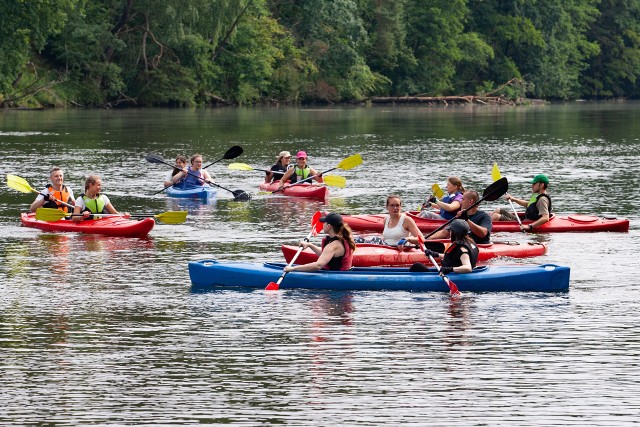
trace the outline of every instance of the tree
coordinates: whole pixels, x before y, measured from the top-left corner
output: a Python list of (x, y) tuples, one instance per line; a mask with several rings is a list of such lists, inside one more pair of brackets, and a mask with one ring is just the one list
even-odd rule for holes
[(25, 70), (32, 56), (42, 50), (48, 37), (59, 32), (64, 26), (67, 20), (68, 13), (72, 11), (78, 0), (58, 0), (54, 2), (26, 1), (22, 0), (13, 0), (0, 2), (0, 94), (6, 94), (12, 92), (19, 84), (20, 77)]
[(599, 53), (590, 59), (588, 68), (583, 71), (581, 78), (582, 88), (581, 92), (582, 96), (601, 97), (640, 96), (640, 88), (637, 81), (640, 76), (640, 0), (602, 0), (599, 6), (600, 14), (598, 18), (589, 29), (587, 33), (588, 38), (597, 43), (600, 48)]

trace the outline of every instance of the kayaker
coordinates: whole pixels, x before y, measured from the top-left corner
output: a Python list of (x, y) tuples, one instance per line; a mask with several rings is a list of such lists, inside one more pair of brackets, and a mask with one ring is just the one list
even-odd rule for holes
[(284, 175), (291, 166), (290, 161), (292, 156), (289, 151), (281, 151), (278, 156), (275, 165), (271, 166), (270, 170), (275, 172), (267, 172), (265, 178), (265, 183), (270, 183), (273, 181), (277, 181), (281, 180)]
[[(456, 219), (450, 224), (451, 244), (442, 255), (438, 252), (428, 249), (424, 250), (427, 257), (431, 256), (435, 259), (442, 259), (442, 266), (440, 269), (440, 274), (445, 275), (452, 272), (459, 273), (470, 273), (475, 267), (477, 262), (479, 250), (473, 241), (469, 236), (469, 226), (466, 221), (460, 219)], [(422, 263), (414, 263), (409, 271), (428, 271), (428, 267)]]
[[(109, 214), (119, 214), (119, 212), (115, 209), (106, 195), (100, 193), (101, 189), (101, 178), (96, 175), (90, 175), (85, 182), (85, 192), (78, 197), (75, 201), (74, 214), (83, 214), (83, 216), (74, 216), (73, 220), (77, 222), (87, 219), (93, 219), (92, 215), (104, 213)], [(130, 213), (123, 213), (122, 216), (126, 218), (130, 217)]]
[[(479, 194), (475, 191), (471, 190), (467, 190), (463, 195), (461, 203), (461, 209), (457, 214), (458, 218), (465, 221), (469, 226), (470, 230), (469, 234), (476, 244), (483, 244), (490, 243), (492, 224), (491, 216), (487, 213), (479, 210), (479, 205), (469, 208), (477, 202), (480, 198)], [(446, 228), (435, 233), (428, 238), (435, 239), (450, 238), (450, 226), (447, 226)]]
[(424, 240), (424, 236), (418, 228), (415, 222), (411, 217), (407, 217), (402, 211), (402, 202), (400, 196), (396, 195), (388, 195), (386, 203), (388, 214), (384, 222), (384, 228), (382, 234), (382, 238), (385, 245), (398, 246), (400, 250), (406, 243), (418, 244), (418, 235)]
[(42, 207), (47, 208), (59, 209), (66, 213), (70, 209), (62, 203), (74, 204), (75, 199), (73, 191), (64, 184), (64, 174), (60, 167), (53, 167), (50, 171), (50, 183), (46, 185), (45, 189), (40, 192), (34, 201), (30, 206), (30, 211), (33, 212)]
[(356, 245), (352, 237), (351, 229), (344, 223), (341, 215), (337, 213), (329, 213), (318, 220), (323, 223), (323, 232), (328, 236), (323, 239), (321, 247), (307, 241), (300, 242), (300, 246), (304, 248), (310, 248), (319, 256), (318, 260), (312, 263), (308, 264), (292, 266), (286, 266), (284, 271), (288, 272), (293, 271), (304, 271), (309, 272), (321, 270), (345, 271), (351, 269), (353, 255)]
[[(533, 222), (521, 225), (520, 228), (523, 232), (532, 231), (537, 227), (548, 222), (552, 211), (552, 204), (551, 199), (547, 193), (549, 182), (548, 177), (543, 174), (538, 174), (530, 181), (533, 193), (529, 200), (518, 199), (509, 194), (505, 194), (505, 199), (513, 201), (519, 205), (525, 207), (524, 220), (529, 220)], [(517, 219), (515, 215), (511, 210), (503, 208), (497, 208), (491, 215), (492, 221), (516, 221)]]
[(298, 151), (296, 158), (296, 165), (293, 167), (288, 169), (280, 180), (279, 189), (282, 189), (289, 180), (291, 185), (299, 181), (308, 180), (309, 183), (311, 177), (321, 184), (323, 181), (322, 175), (319, 174), (315, 169), (310, 167), (307, 163), (308, 158), (306, 151)]
[[(164, 181), (164, 188), (169, 187), (174, 185), (173, 178), (174, 176), (184, 170), (187, 166), (187, 161), (186, 157), (182, 155), (178, 155), (175, 160), (175, 165), (172, 171), (168, 173)], [(176, 185), (180, 185), (179, 181)]]
[(172, 181), (175, 187), (183, 189), (191, 189), (204, 186), (208, 182), (214, 181), (208, 171), (202, 169), (203, 161), (202, 155), (198, 154), (194, 154), (190, 160), (190, 166), (173, 176)]
[(422, 210), (419, 214), (420, 217), (431, 219), (441, 219), (448, 220), (454, 218), (461, 207), (462, 196), (465, 191), (460, 178), (455, 176), (452, 176), (447, 179), (446, 190), (448, 194), (439, 201), (435, 196), (431, 196), (428, 201), (428, 207), (435, 209), (440, 209), (438, 214), (427, 209)]

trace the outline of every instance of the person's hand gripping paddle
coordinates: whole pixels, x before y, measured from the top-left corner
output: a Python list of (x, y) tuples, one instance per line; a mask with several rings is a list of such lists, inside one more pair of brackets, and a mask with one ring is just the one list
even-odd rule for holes
[[(320, 211), (316, 211), (311, 220), (311, 230), (304, 240), (307, 241), (312, 237), (317, 235), (321, 230), (322, 232), (323, 223), (319, 221), (322, 215)], [(280, 285), (287, 273), (284, 269), (282, 273), (276, 282), (271, 282), (267, 285), (266, 290), (278, 290)], [(294, 257), (293, 257), (288, 265), (289, 266), (293, 265), (296, 260), (302, 251), (304, 246), (300, 246)]]
[[(445, 275), (439, 275), (447, 285), (449, 287), (451, 296), (460, 296), (461, 294), (456, 284), (452, 281)], [(430, 254), (429, 257), (433, 265), (440, 274), (440, 268), (433, 257)], [(421, 250), (424, 252), (425, 250), (425, 242), (419, 234), (418, 238), (420, 245)]]
[[(494, 182), (500, 180), (502, 177), (499, 169), (498, 168), (497, 162), (494, 162), (492, 169), (492, 178)], [(522, 226), (522, 223), (517, 211), (516, 211), (515, 207), (510, 199), (508, 201), (517, 220), (520, 226)], [(524, 229), (522, 232), (525, 233)]]

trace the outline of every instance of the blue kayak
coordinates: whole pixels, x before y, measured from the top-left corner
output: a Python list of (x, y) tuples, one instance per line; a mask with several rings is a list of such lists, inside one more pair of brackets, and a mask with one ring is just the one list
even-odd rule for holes
[[(280, 285), (281, 289), (297, 288), (327, 290), (379, 290), (426, 291), (449, 292), (449, 288), (435, 270), (424, 272), (410, 272), (408, 268), (361, 267), (345, 271), (295, 272), (288, 273)], [(542, 265), (510, 266), (485, 266), (476, 268), (473, 272), (465, 274), (450, 273), (448, 276), (458, 287), (461, 292), (567, 292), (569, 288), (570, 268), (551, 264)], [(218, 262), (214, 260), (202, 260), (189, 263), (189, 272), (192, 285), (192, 290), (196, 291), (219, 287), (247, 287), (264, 289), (270, 281), (276, 282), (286, 264), (267, 263), (261, 264), (241, 262)]]
[(205, 200), (215, 197), (217, 193), (217, 189), (208, 185), (189, 189), (182, 189), (174, 186), (166, 188), (166, 192), (168, 196), (178, 198), (195, 198)]

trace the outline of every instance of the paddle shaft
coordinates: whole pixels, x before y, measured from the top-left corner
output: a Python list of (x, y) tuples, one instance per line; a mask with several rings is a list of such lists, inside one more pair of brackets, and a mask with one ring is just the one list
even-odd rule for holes
[[(303, 246), (300, 246), (298, 250), (294, 256), (291, 260), (288, 265), (289, 266), (293, 265), (303, 250)], [(279, 286), (284, 278), (288, 272), (283, 270), (284, 271), (282, 273), (275, 284)], [(312, 232), (303, 240), (308, 242), (311, 236), (312, 236)]]
[(336, 169), (339, 167), (335, 167), (325, 171), (308, 177), (302, 180), (286, 186), (284, 186), (280, 189), (274, 191), (274, 193), (289, 188), (306, 183), (311, 183), (313, 179), (319, 176), (323, 175)]
[[(61, 204), (73, 210), (75, 206), (68, 203), (55, 198), (50, 195), (49, 196), (50, 200), (52, 200)], [(42, 193), (35, 190), (33, 191), (43, 196), (45, 196), (46, 195)]]
[[(453, 295), (459, 295), (460, 293), (456, 285), (445, 275), (440, 275), (440, 276), (450, 289), (450, 293)], [(438, 272), (439, 274), (440, 272), (440, 268), (433, 257), (429, 254), (429, 258), (434, 266)]]
[[(508, 201), (519, 224), (519, 226), (522, 226), (522, 223), (517, 211), (516, 211), (515, 207), (510, 199)], [(525, 230), (522, 230), (523, 233), (525, 233)]]

